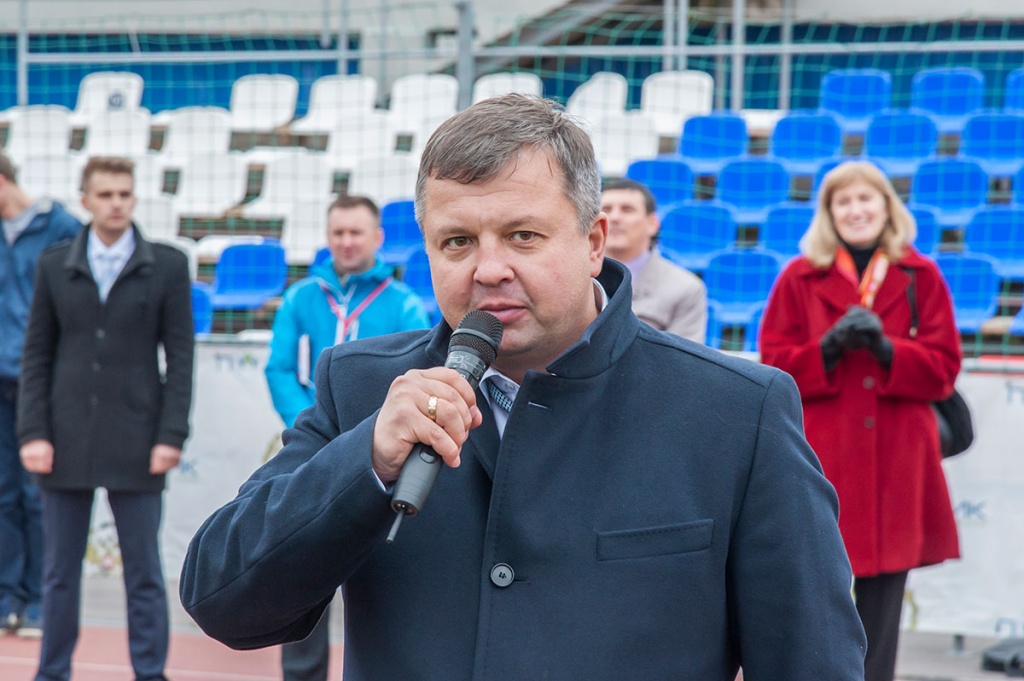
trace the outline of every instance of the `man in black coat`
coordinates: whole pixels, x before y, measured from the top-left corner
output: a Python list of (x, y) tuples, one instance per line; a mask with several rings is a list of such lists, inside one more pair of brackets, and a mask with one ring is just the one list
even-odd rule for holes
[[(106, 487), (119, 538), (127, 594), (130, 655), (137, 681), (162, 680), (168, 645), (168, 611), (158, 545), (165, 474), (178, 464), (188, 431), (194, 344), (189, 273), (185, 256), (175, 248), (146, 241), (131, 220), (134, 203), (132, 162), (116, 158), (92, 158), (83, 171), (83, 206), (93, 214), (93, 222), (72, 241), (48, 250), (40, 259), (26, 340), (19, 400), (18, 431), (23, 467), (37, 475), (42, 492), (44, 535), (43, 636), (37, 681), (67, 680), (70, 676), (71, 658), (77, 639), (81, 573), (95, 488)], [(162, 375), (158, 359), (158, 346), (163, 346), (167, 369)]]

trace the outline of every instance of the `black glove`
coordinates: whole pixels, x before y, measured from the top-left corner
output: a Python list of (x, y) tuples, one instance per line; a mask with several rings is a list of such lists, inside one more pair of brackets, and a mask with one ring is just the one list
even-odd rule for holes
[(820, 343), (826, 371), (834, 368), (844, 351), (867, 349), (886, 369), (891, 365), (893, 350), (892, 343), (884, 334), (880, 318), (872, 312), (860, 306), (853, 306), (826, 332)]

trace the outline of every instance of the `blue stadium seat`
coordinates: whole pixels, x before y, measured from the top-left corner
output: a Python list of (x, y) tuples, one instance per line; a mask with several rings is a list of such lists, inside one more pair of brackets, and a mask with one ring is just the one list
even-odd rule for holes
[(820, 89), (820, 108), (833, 114), (846, 134), (863, 134), (867, 128), (872, 115), (889, 107), (891, 102), (892, 80), (888, 72), (876, 69), (842, 69), (830, 71), (823, 76)]
[[(723, 345), (724, 329), (728, 326), (720, 321), (721, 317), (720, 305), (714, 301), (709, 301), (708, 308), (706, 338), (705, 342), (710, 347), (721, 349)], [(743, 342), (740, 350), (747, 352), (756, 352), (759, 329), (765, 306), (762, 302), (756, 309), (748, 321), (742, 325), (743, 331)]]
[(721, 336), (720, 327), (756, 325), (756, 317), (762, 310), (782, 265), (782, 258), (774, 252), (758, 249), (727, 249), (712, 255), (703, 276), (707, 289), (709, 306), (714, 306), (714, 329), (708, 334)]
[(1012, 318), (1009, 333), (1013, 335), (1024, 336), (1024, 308), (1023, 308)]
[(759, 226), (758, 237), (758, 247), (778, 253), (787, 258), (795, 256), (799, 253), (799, 241), (808, 229), (814, 216), (815, 208), (813, 204), (793, 202), (785, 202), (771, 207), (763, 223)]
[(863, 155), (880, 167), (888, 176), (909, 177), (913, 175), (923, 161), (933, 158), (937, 151), (939, 133), (935, 120), (928, 114), (897, 111), (886, 111), (875, 115), (870, 121), (865, 134)]
[(688, 118), (684, 124), (678, 147), (678, 152), (697, 175), (717, 174), (727, 162), (747, 153), (748, 133), (745, 120), (737, 114), (728, 112), (721, 112)]
[(974, 211), (987, 202), (989, 180), (987, 175), (978, 163), (972, 160), (955, 158), (945, 158), (922, 162), (913, 178), (911, 185), (911, 199), (913, 203), (926, 205), (938, 209), (939, 224), (945, 227), (963, 227), (969, 220)]
[(412, 252), (406, 261), (401, 280), (414, 291), (422, 300), (433, 324), (439, 323), (441, 316), (440, 311), (435, 298), (428, 259), (424, 249), (420, 247)]
[(1001, 282), (996, 270), (996, 262), (989, 256), (964, 253), (962, 254), (940, 254), (935, 257), (935, 261), (943, 275), (952, 295), (956, 324), (960, 333), (978, 333), (985, 322), (993, 317), (997, 311)]
[(330, 261), (332, 256), (328, 247), (323, 247), (317, 251), (309, 267), (311, 269), (317, 267)]
[(191, 284), (191, 301), (194, 329), (195, 334), (206, 334), (211, 332), (213, 320), (212, 290), (210, 286), (203, 282), (193, 281)]
[(814, 175), (812, 179), (811, 195), (812, 203), (816, 200), (819, 189), (827, 173), (848, 159), (838, 158), (827, 161), (822, 164)]
[(917, 230), (917, 235), (914, 242), (914, 247), (923, 254), (930, 255), (937, 252), (942, 240), (942, 229), (939, 224), (937, 211), (927, 206), (908, 204), (907, 207), (915, 219)]
[(1004, 101), (1003, 105), (1005, 110), (1014, 111), (1024, 111), (1024, 68), (1019, 68), (1010, 72), (1007, 77), (1005, 82)]
[(742, 225), (762, 223), (770, 206), (788, 200), (790, 188), (790, 176), (781, 163), (773, 160), (749, 157), (732, 161), (723, 167), (717, 179), (716, 188), (717, 198), (731, 205), (738, 223)]
[(915, 74), (911, 86), (911, 109), (922, 110), (935, 116), (940, 133), (958, 133), (962, 130), (968, 115), (982, 108), (984, 95), (984, 76), (979, 69), (968, 67), (924, 69)]
[(703, 271), (714, 252), (735, 244), (737, 233), (737, 225), (730, 208), (726, 205), (716, 201), (688, 201), (675, 204), (662, 216), (658, 239), (659, 246), (665, 256), (685, 268), (697, 272)]
[(1010, 177), (1017, 173), (1024, 165), (1024, 112), (1005, 113), (985, 112), (969, 116), (962, 131), (959, 152), (961, 156), (975, 159), (990, 176), (1001, 177)]
[(972, 254), (981, 254), (990, 256), (995, 260), (997, 273), (1002, 279), (1017, 280), (1024, 280), (1024, 206), (1004, 205), (994, 205), (984, 207), (976, 212), (964, 231), (964, 242), (965, 250)]
[(231, 245), (224, 249), (216, 265), (211, 299), (214, 309), (258, 309), (268, 300), (282, 293), (287, 282), (287, 268), (284, 249), (277, 240), (267, 239), (260, 243), (244, 243)]
[(422, 247), (423, 243), (423, 237), (415, 218), (414, 204), (413, 200), (396, 200), (385, 204), (381, 209), (381, 225), (384, 231), (385, 238), (380, 253), (383, 260), (388, 264), (401, 266), (405, 262), (415, 249)]
[(652, 158), (634, 161), (628, 166), (625, 177), (646, 185), (651, 190), (660, 208), (676, 202), (692, 199), (695, 173), (683, 159), (669, 157)]
[(777, 121), (770, 138), (770, 152), (775, 159), (781, 162), (791, 175), (813, 176), (823, 163), (840, 155), (843, 144), (843, 132), (835, 118), (828, 112), (813, 113), (803, 112), (791, 112)]

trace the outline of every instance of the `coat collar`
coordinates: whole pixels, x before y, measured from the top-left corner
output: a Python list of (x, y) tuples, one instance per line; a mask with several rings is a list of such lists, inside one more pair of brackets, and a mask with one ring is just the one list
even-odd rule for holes
[[(92, 278), (92, 272), (89, 265), (87, 252), (88, 238), (91, 228), (91, 222), (75, 236), (72, 242), (63, 266), (71, 273), (76, 273)], [(151, 265), (156, 261), (152, 246), (142, 235), (137, 227), (133, 222), (132, 226), (135, 242), (135, 249), (118, 277), (120, 279), (138, 269)]]
[[(801, 258), (792, 265), (798, 268), (796, 272), (798, 276), (822, 279), (822, 284), (818, 289), (818, 295), (828, 304), (842, 314), (852, 305), (858, 304), (859, 298), (856, 290), (847, 279), (842, 276), (834, 264), (824, 269), (814, 267), (805, 258)], [(927, 266), (925, 258), (911, 247), (907, 247), (904, 256), (897, 261), (890, 264), (885, 279), (878, 291), (873, 308), (874, 312), (881, 316), (894, 306), (906, 299), (906, 291), (911, 279), (906, 269), (916, 269)]]
[[(631, 310), (631, 283), (628, 268), (616, 261), (605, 258), (602, 271), (597, 278), (609, 296), (608, 305), (587, 328), (579, 339), (545, 368), (549, 373), (566, 378), (585, 378), (599, 374), (611, 366), (624, 354), (635, 338), (639, 330), (639, 322)], [(443, 319), (429, 334), (426, 352), (431, 361), (439, 365), (445, 362), (452, 329)]]

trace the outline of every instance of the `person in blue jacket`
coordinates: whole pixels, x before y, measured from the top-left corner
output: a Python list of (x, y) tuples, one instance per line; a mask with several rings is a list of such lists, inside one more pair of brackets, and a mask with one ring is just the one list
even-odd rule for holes
[[(315, 403), (311, 366), (324, 350), (342, 342), (429, 327), (429, 318), (421, 299), (404, 284), (394, 279), (393, 270), (377, 256), (384, 238), (377, 205), (365, 196), (341, 195), (329, 206), (327, 236), (331, 260), (311, 269), (308, 277), (290, 286), (275, 317), (269, 358), (265, 371), (274, 406), (287, 427), (292, 427), (299, 413)], [(311, 635), (303, 641), (285, 645), (282, 650), (283, 681), (326, 681), (328, 665), (329, 645), (328, 616), (326, 613)]]
[(42, 518), (39, 492), (32, 478), (22, 467), (15, 430), (16, 400), (25, 335), (33, 293), (36, 265), (42, 252), (57, 242), (73, 238), (83, 226), (61, 204), (47, 199), (34, 199), (17, 185), (14, 167), (6, 155), (0, 154), (0, 341), (0, 628), (15, 630), (23, 637), (41, 636)]
[[(838, 528), (837, 498), (803, 432), (799, 392), (789, 374), (651, 328), (632, 313), (630, 270), (604, 255), (608, 228), (593, 147), (585, 131), (555, 103), (522, 94), (481, 101), (450, 118), (433, 133), (421, 156), (416, 205), (442, 321), (431, 329), (339, 344), (316, 364), (316, 401), (283, 436), (284, 448), (242, 485), (236, 498), (212, 514), (189, 544), (180, 582), (181, 602), (206, 633), (232, 647), (248, 649), (301, 639), (312, 630), (341, 585), (345, 611), (345, 681), (440, 679), (447, 681), (675, 679), (681, 681), (734, 681), (740, 666), (747, 681), (863, 681), (864, 635), (851, 593), (851, 571)], [(492, 313), (504, 326), (496, 359), (475, 390), (459, 372), (443, 366), (453, 327), (475, 309)], [(423, 507), (390, 543), (392, 487), (417, 442), (431, 446), (446, 463)]]

